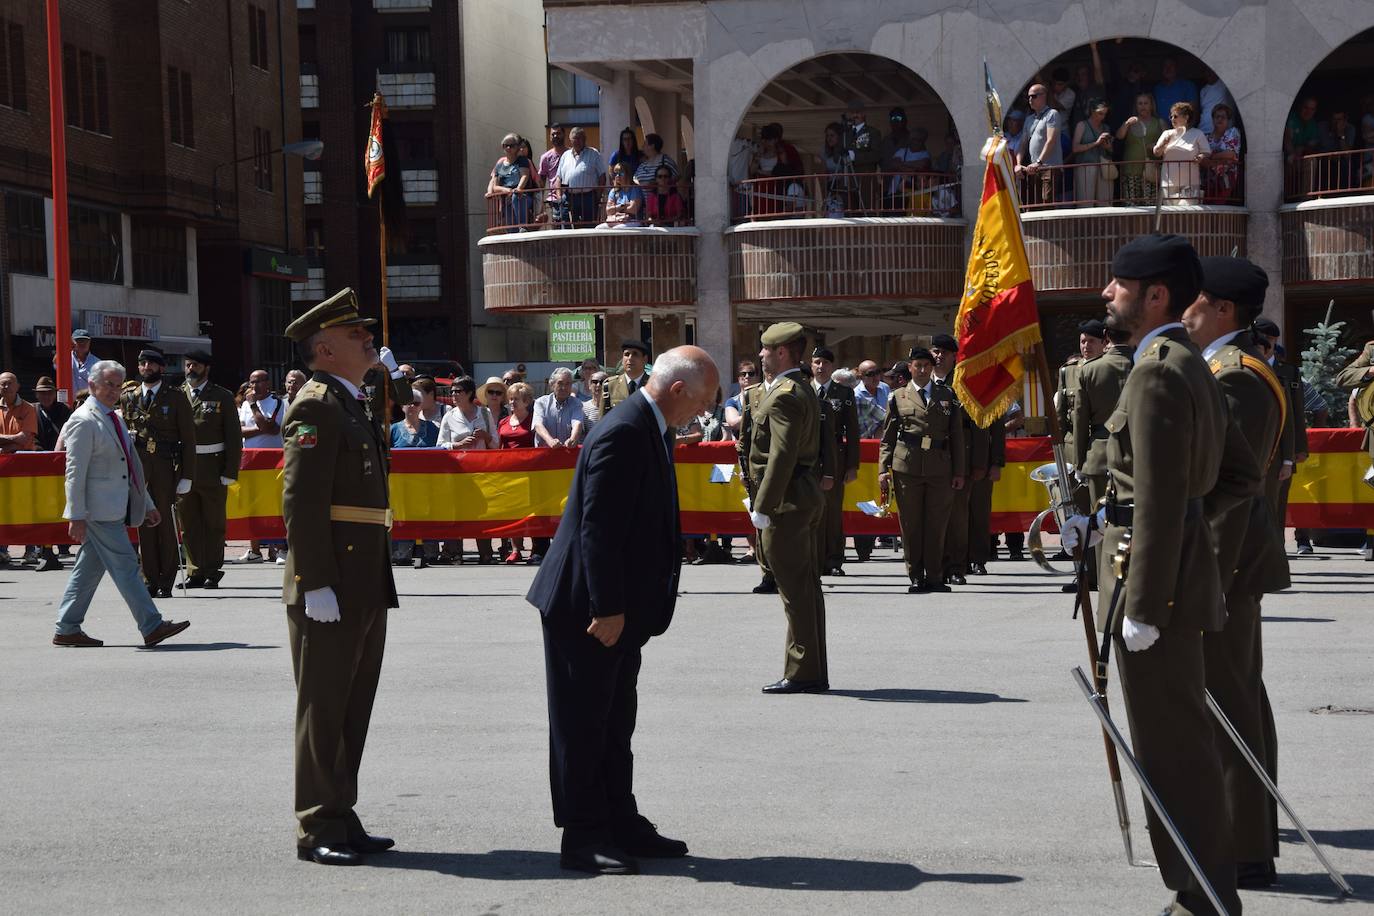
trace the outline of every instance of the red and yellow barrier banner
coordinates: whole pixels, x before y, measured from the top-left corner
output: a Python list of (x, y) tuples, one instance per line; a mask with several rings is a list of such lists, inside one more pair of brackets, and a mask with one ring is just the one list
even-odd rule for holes
[[(515, 536), (551, 536), (562, 516), (578, 452), (574, 449), (527, 449), (496, 451), (398, 450), (392, 453), (391, 488), (397, 538), (489, 538)], [(1374, 490), (1361, 481), (1370, 459), (1361, 448), (1362, 430), (1309, 430), (1310, 458), (1298, 467), (1290, 493), (1287, 524), (1313, 528), (1374, 528)], [(0, 544), (58, 544), (68, 540), (64, 521), (64, 456), (60, 453), (0, 454)], [(742, 504), (745, 492), (736, 469), (734, 443), (709, 443), (678, 447), (675, 456), (683, 531), (695, 534), (744, 534), (752, 530)], [(281, 510), (282, 455), (278, 449), (245, 449), (238, 482), (227, 491), (228, 538), (284, 538)], [(1022, 531), (1049, 502), (1046, 489), (1029, 478), (1035, 468), (1053, 459), (1048, 438), (1008, 439), (1007, 464), (993, 490), (992, 531)], [(858, 504), (878, 501), (876, 440), (862, 443), (859, 478), (845, 488), (845, 531), (850, 534), (891, 534), (899, 529), (896, 517), (879, 518), (862, 512)]]

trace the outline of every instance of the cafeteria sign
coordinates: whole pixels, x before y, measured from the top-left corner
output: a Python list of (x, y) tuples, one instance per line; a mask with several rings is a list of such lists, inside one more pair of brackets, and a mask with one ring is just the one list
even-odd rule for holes
[(549, 321), (549, 362), (565, 362), (578, 361), (596, 356), (596, 320), (593, 314), (564, 313), (551, 315)]

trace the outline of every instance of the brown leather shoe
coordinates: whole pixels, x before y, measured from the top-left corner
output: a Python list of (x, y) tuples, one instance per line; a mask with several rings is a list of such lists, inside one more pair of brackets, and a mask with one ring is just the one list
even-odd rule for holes
[(52, 641), (54, 646), (65, 647), (101, 647), (105, 644), (100, 640), (91, 637), (80, 630), (73, 634), (55, 634)]
[(145, 637), (145, 647), (153, 647), (165, 640), (186, 630), (190, 625), (189, 621), (176, 622), (165, 620), (157, 628)]

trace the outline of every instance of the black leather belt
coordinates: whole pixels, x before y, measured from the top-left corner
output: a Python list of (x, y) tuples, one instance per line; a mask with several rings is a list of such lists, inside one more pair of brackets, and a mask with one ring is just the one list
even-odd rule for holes
[[(1130, 504), (1107, 501), (1104, 505), (1105, 518), (1109, 524), (1121, 527), (1131, 527), (1133, 523), (1133, 516), (1134, 504)], [(1197, 521), (1203, 517), (1203, 498), (1189, 498), (1186, 503), (1184, 522), (1191, 522)]]
[(1090, 436), (1095, 439), (1105, 439), (1109, 437), (1109, 431), (1105, 425), (1097, 424), (1092, 424), (1090, 427)]
[(949, 440), (945, 439), (931, 439), (928, 449), (922, 449), (922, 441), (925, 437), (914, 434), (903, 432), (899, 432), (898, 437), (901, 442), (909, 447), (920, 450), (943, 450), (949, 448)]

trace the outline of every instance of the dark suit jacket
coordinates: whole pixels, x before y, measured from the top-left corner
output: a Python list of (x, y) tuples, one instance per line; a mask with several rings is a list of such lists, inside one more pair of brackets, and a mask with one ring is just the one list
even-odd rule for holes
[(583, 632), (593, 616), (627, 615), (622, 641), (637, 646), (668, 629), (675, 606), (680, 567), (676, 480), (654, 413), (641, 390), (637, 391), (594, 426), (579, 455), (568, 501), (557, 531), (525, 598), (543, 614), (549, 626), (568, 632)]

